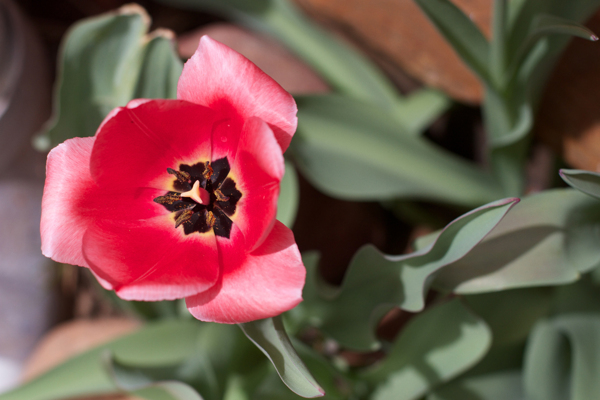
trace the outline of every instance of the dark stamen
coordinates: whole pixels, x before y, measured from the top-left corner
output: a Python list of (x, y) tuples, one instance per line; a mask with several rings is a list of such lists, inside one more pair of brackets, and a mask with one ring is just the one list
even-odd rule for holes
[(181, 196), (178, 193), (170, 192), (168, 194), (164, 196), (160, 196), (154, 199), (154, 202), (164, 205), (171, 205), (177, 201), (181, 200)]
[(208, 180), (214, 172), (212, 166), (211, 168), (210, 162), (207, 162), (205, 168), (205, 169), (203, 172), (203, 177)]
[(225, 202), (229, 200), (229, 197), (228, 197), (224, 195), (223, 194), (220, 189), (218, 189), (214, 191), (215, 196), (217, 201)]
[(176, 220), (175, 228), (179, 227), (182, 224), (190, 220), (193, 214), (193, 211), (192, 211), (188, 209), (188, 210), (183, 211)]
[(209, 227), (213, 227), (215, 223), (216, 219), (216, 218), (213, 213), (214, 212), (208, 211), (206, 215), (206, 220), (207, 224)]
[(190, 180), (191, 176), (190, 174), (184, 171), (177, 171), (170, 168), (166, 168), (168, 173), (176, 176), (177, 180), (183, 183), (187, 182)]

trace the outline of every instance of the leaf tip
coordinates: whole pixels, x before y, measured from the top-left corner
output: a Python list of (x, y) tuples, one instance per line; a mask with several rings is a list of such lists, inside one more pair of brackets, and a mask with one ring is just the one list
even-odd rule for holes
[(597, 36), (594, 34), (593, 33), (590, 37), (590, 40), (593, 41), (597, 41), (599, 40), (598, 36)]
[(119, 15), (129, 15), (138, 14), (143, 20), (145, 25), (149, 27), (151, 23), (151, 17), (143, 7), (135, 3), (130, 3), (122, 6), (115, 12)]

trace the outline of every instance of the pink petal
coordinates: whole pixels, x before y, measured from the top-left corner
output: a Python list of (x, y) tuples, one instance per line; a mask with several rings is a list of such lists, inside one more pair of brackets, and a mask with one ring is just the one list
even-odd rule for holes
[(42, 254), (58, 262), (86, 266), (81, 250), (82, 239), (87, 227), (88, 221), (82, 221), (77, 204), (78, 194), (85, 192), (86, 188), (95, 185), (89, 173), (89, 160), (95, 138), (76, 138), (68, 140), (53, 149), (48, 156), (46, 171), (46, 179), (42, 203), (41, 226)]
[[(277, 221), (264, 243), (252, 253), (247, 255), (235, 249), (239, 247), (234, 243), (228, 245), (226, 241), (218, 238), (219, 248), (223, 261), (223, 275), (217, 284), (205, 292), (186, 298), (186, 303), (193, 316), (200, 320), (224, 323), (241, 323), (276, 316), (294, 307), (302, 300), (301, 296), (306, 272), (291, 231), (281, 223)], [(234, 227), (232, 236), (236, 241), (241, 232)]]
[(206, 290), (216, 283), (219, 273), (219, 261), (215, 238), (213, 233), (184, 235), (182, 226), (175, 230), (173, 216), (165, 215), (142, 221), (99, 221), (88, 229), (83, 239), (83, 252), (87, 263), (92, 270), (107, 286), (112, 287), (121, 298), (128, 300), (143, 300), (150, 301), (182, 298)]
[(252, 118), (247, 121), (241, 134), (235, 162), (231, 169), (233, 178), (238, 182), (238, 189), (242, 192), (242, 196), (237, 205), (236, 212), (232, 218), (234, 222), (243, 232), (247, 247), (247, 251), (251, 251), (260, 245), (269, 233), (275, 222), (280, 183), (284, 173), (284, 159), (281, 151), (268, 125), (258, 118)]
[(91, 175), (98, 184), (105, 188), (120, 189), (129, 189), (137, 187), (153, 187), (158, 189), (169, 190), (174, 179), (167, 172), (167, 168), (178, 170), (181, 163), (192, 164), (202, 161), (210, 160), (211, 156), (210, 144), (215, 112), (203, 106), (179, 100), (135, 100), (126, 107), (118, 109), (109, 115), (98, 130), (90, 164)]
[(234, 109), (245, 119), (255, 116), (260, 118), (269, 124), (283, 152), (286, 150), (296, 129), (297, 123), (297, 108), (292, 96), (288, 93), (278, 84), (245, 57), (226, 46), (206, 36), (203, 36), (195, 53), (186, 63), (178, 84), (178, 98), (220, 110), (224, 107)]

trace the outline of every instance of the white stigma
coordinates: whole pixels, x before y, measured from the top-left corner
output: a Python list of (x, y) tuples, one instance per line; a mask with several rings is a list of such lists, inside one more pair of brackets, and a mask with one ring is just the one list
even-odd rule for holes
[(194, 182), (192, 189), (186, 192), (180, 194), (181, 197), (188, 197), (200, 204), (204, 205), (208, 205), (210, 201), (210, 194), (204, 189), (200, 187), (198, 180)]

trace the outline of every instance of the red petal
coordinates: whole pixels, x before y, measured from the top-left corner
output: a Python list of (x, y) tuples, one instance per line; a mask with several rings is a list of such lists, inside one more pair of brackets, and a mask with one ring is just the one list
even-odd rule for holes
[(246, 58), (228, 47), (206, 36), (203, 36), (195, 53), (185, 65), (178, 84), (178, 98), (213, 108), (219, 110), (227, 105), (235, 110), (245, 119), (255, 116), (260, 118), (267, 122), (273, 130), (282, 151), (286, 150), (296, 129), (297, 123), (297, 107), (291, 95), (272, 79)]
[(121, 108), (114, 112), (106, 119), (98, 130), (90, 164), (91, 175), (102, 187), (116, 189), (142, 187), (153, 187), (159, 189), (168, 190), (175, 179), (167, 173), (167, 168), (179, 169), (181, 163), (192, 164), (211, 159), (211, 135), (215, 114), (213, 110), (199, 105), (179, 100), (133, 100), (127, 107)]
[[(222, 323), (242, 323), (275, 316), (294, 307), (302, 300), (301, 296), (306, 272), (291, 231), (281, 223), (277, 221), (263, 245), (250, 254), (246, 255), (231, 248), (221, 248), (225, 240), (219, 240), (219, 248), (223, 261), (223, 277), (208, 291), (186, 298), (186, 303), (189, 310), (197, 319)], [(242, 233), (234, 227), (232, 234), (236, 239)]]
[(244, 234), (247, 247), (247, 251), (251, 251), (260, 245), (270, 231), (275, 221), (277, 209), (277, 201), (279, 193), (280, 183), (284, 173), (284, 159), (281, 151), (268, 125), (258, 118), (251, 118), (245, 125), (240, 138), (236, 159), (231, 171), (231, 176), (238, 184), (238, 188), (242, 193), (242, 197), (237, 205), (236, 212), (232, 219)]
[(87, 266), (82, 254), (82, 239), (87, 228), (99, 219), (132, 220), (150, 218), (168, 213), (162, 206), (152, 201), (156, 197), (164, 194), (165, 190), (146, 188), (131, 188), (127, 190), (115, 191), (105, 190), (99, 187), (91, 177), (89, 169), (90, 157), (96, 138), (76, 138), (68, 140), (51, 151), (48, 157), (46, 181), (42, 203), (41, 234), (43, 254), (57, 261), (82, 266)]
[(219, 261), (215, 238), (213, 233), (184, 235), (181, 227), (175, 230), (173, 217), (169, 215), (141, 221), (99, 221), (86, 232), (83, 241), (83, 253), (88, 264), (96, 276), (112, 287), (121, 298), (128, 300), (144, 300), (148, 301), (174, 299), (186, 297), (208, 289), (217, 281), (219, 273)]

